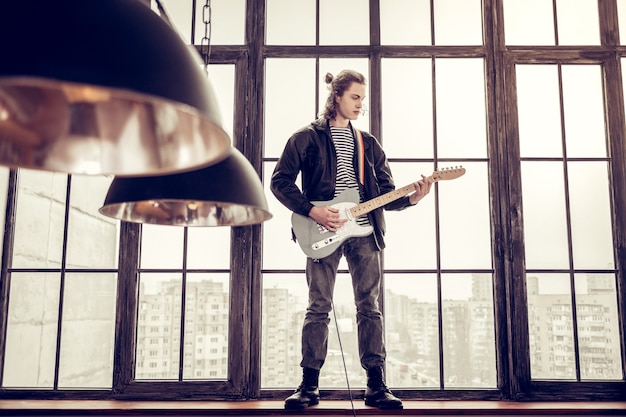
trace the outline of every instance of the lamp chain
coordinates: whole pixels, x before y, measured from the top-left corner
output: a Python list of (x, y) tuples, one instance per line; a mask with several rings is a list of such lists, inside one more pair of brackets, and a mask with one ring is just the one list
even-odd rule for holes
[(204, 26), (204, 35), (201, 41), (201, 54), (203, 58), (204, 62), (204, 67), (205, 73), (208, 73), (208, 69), (210, 53), (211, 29), (211, 0), (206, 0), (203, 8), (202, 15)]

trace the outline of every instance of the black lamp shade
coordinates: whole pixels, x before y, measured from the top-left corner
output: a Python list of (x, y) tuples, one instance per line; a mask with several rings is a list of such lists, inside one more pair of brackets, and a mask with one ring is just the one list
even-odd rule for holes
[(106, 196), (104, 204), (99, 211), (106, 216), (129, 222), (164, 225), (195, 226), (240, 226), (260, 223), (271, 218), (260, 179), (249, 161), (236, 149), (232, 148), (230, 156), (218, 163), (201, 169), (182, 173), (159, 176), (139, 177), (118, 177), (114, 178)]
[(0, 20), (0, 164), (21, 167), (82, 174), (156, 175), (196, 169), (225, 159), (231, 146), (230, 138), (222, 128), (218, 104), (198, 55), (187, 46), (172, 26), (140, 0), (66, 0), (60, 1), (22, 0), (3, 2)]

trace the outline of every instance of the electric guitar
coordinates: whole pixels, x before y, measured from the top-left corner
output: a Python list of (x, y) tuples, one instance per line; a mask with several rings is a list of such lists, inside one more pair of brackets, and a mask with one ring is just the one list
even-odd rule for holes
[[(326, 257), (333, 253), (344, 239), (351, 237), (366, 236), (373, 232), (373, 226), (360, 226), (355, 219), (404, 196), (416, 189), (412, 183), (365, 202), (359, 204), (359, 193), (357, 189), (347, 189), (332, 200), (312, 202), (315, 206), (323, 206), (327, 205), (339, 209), (339, 218), (348, 220), (342, 227), (332, 232), (309, 217), (294, 213), (291, 218), (293, 231), (302, 250), (309, 258), (320, 259)], [(432, 182), (455, 179), (465, 174), (465, 168), (455, 167), (436, 171), (428, 178)]]

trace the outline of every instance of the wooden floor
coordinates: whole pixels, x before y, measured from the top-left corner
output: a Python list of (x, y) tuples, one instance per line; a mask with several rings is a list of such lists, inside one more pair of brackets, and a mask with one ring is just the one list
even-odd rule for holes
[(87, 400), (74, 401), (64, 400), (0, 400), (0, 416), (149, 416), (153, 417), (166, 416), (208, 416), (212, 417), (229, 416), (366, 416), (395, 416), (399, 415), (414, 416), (418, 415), (435, 416), (586, 416), (618, 415), (626, 417), (626, 402), (521, 402), (481, 401), (404, 401), (404, 410), (384, 411), (365, 406), (361, 401), (354, 401), (354, 411), (349, 401), (324, 401), (299, 413), (289, 412), (283, 409), (283, 401), (216, 401), (212, 402), (200, 401), (155, 401), (151, 402), (139, 401), (109, 401)]

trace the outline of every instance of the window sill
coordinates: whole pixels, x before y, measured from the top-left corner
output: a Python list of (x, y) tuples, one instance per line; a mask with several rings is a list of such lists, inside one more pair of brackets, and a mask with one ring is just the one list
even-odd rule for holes
[[(0, 400), (0, 416), (29, 416), (54, 415), (71, 416), (88, 415), (93, 416), (144, 415), (153, 417), (162, 416), (261, 416), (280, 415), (284, 416), (297, 415), (349, 416), (353, 414), (350, 402), (327, 400), (302, 412), (289, 412), (283, 409), (283, 401), (127, 401), (105, 400)], [(519, 402), (497, 401), (404, 401), (404, 409), (384, 412), (375, 408), (365, 406), (361, 400), (353, 402), (356, 415), (420, 415), (453, 416), (465, 415), (496, 416), (577, 416), (626, 415), (626, 402)]]

